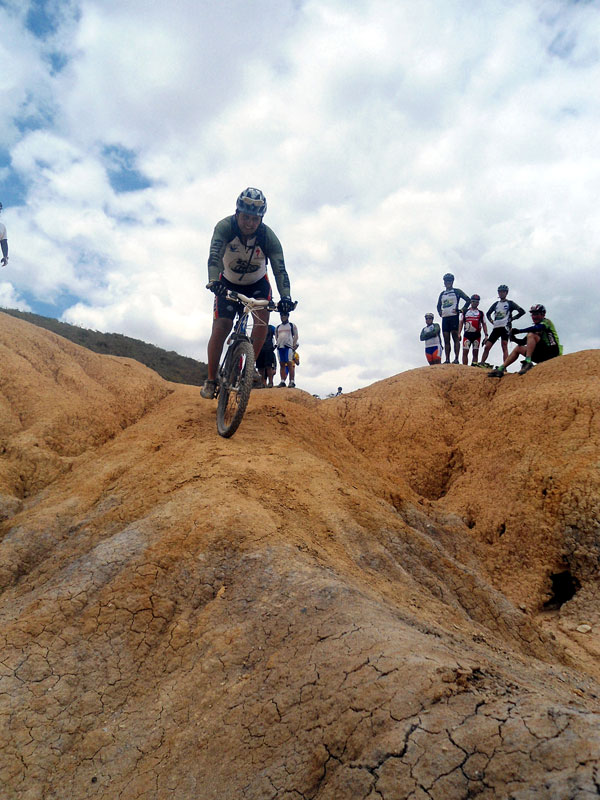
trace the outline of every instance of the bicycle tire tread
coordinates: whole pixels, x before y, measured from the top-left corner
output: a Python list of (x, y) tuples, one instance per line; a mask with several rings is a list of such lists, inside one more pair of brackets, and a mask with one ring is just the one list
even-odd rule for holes
[[(239, 426), (243, 418), (248, 402), (253, 383), (255, 363), (253, 347), (249, 341), (241, 341), (236, 345), (232, 355), (229, 374), (220, 386), (217, 410), (217, 425), (218, 433), (225, 438), (231, 437)], [(226, 417), (231, 401), (231, 385), (237, 381), (239, 385), (236, 394), (235, 410), (230, 420)], [(240, 362), (242, 367), (240, 372), (239, 366)]]

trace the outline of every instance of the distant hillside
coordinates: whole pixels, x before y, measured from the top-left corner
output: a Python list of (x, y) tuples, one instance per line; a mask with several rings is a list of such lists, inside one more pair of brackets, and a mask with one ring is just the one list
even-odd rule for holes
[(0, 309), (3, 313), (13, 316), (50, 331), (92, 351), (101, 354), (125, 357), (134, 359), (157, 372), (161, 377), (172, 382), (196, 385), (201, 385), (207, 377), (207, 365), (192, 358), (183, 356), (173, 351), (167, 351), (156, 346), (118, 333), (105, 333), (68, 324), (56, 319), (14, 309)]

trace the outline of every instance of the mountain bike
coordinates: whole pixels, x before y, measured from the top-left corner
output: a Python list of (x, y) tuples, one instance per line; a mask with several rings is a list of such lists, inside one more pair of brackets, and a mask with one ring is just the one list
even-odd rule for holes
[(229, 290), (226, 295), (228, 299), (243, 305), (227, 342), (228, 346), (218, 371), (216, 391), (218, 400), (217, 411), (217, 429), (219, 434), (226, 438), (231, 437), (240, 425), (247, 406), (255, 375), (255, 359), (253, 346), (248, 331), (249, 323), (252, 317), (255, 325), (266, 325), (253, 313), (258, 310), (277, 311), (277, 305), (271, 300), (250, 298), (240, 293)]

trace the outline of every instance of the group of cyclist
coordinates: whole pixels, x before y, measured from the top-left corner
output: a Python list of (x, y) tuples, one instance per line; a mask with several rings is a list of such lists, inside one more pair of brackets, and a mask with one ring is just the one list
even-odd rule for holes
[[(224, 345), (241, 305), (227, 295), (229, 291), (239, 291), (252, 298), (273, 299), (267, 271), (269, 261), (280, 297), (276, 307), (282, 317), (277, 332), (282, 388), (289, 375), (289, 387), (294, 387), (294, 354), (297, 343), (297, 332), (289, 320), (289, 313), (295, 308), (281, 244), (274, 232), (262, 221), (267, 209), (267, 200), (260, 189), (248, 187), (237, 197), (235, 213), (219, 221), (215, 227), (210, 245), (208, 264), (208, 289), (214, 294), (213, 323), (208, 346), (208, 376), (201, 390), (202, 398), (211, 399), (215, 397), (218, 365)], [(524, 374), (536, 363), (548, 360), (562, 353), (558, 335), (542, 304), (531, 306), (532, 326), (519, 329), (513, 327), (513, 322), (525, 314), (525, 310), (507, 297), (509, 289), (505, 284), (498, 285), (498, 298), (485, 314), (479, 309), (480, 297), (477, 293), (470, 296), (454, 285), (454, 275), (447, 273), (443, 276), (444, 288), (438, 297), (437, 310), (442, 322), (441, 331), (431, 312), (425, 315), (425, 325), (419, 337), (424, 342), (427, 361), (431, 365), (441, 363), (443, 349), (446, 364), (450, 363), (452, 343), (454, 347), (454, 363), (458, 364), (462, 337), (462, 363), (466, 365), (472, 348), (472, 365), (490, 368), (490, 377), (502, 377), (507, 367), (521, 355), (525, 357), (519, 374)], [(264, 374), (256, 374), (256, 386), (272, 385), (275, 365), (269, 361), (270, 374), (263, 367), (265, 360), (261, 355), (269, 327), (269, 309), (260, 309), (254, 313), (257, 322), (253, 327), (252, 340), (254, 355)], [(499, 339), (502, 347), (503, 364), (495, 369), (487, 362), (490, 350)], [(514, 341), (517, 345), (509, 355), (508, 340)], [(479, 354), (483, 332), (484, 336), (481, 360)], [(488, 336), (487, 320), (492, 326)], [(516, 333), (527, 334), (519, 340)]]
[[(507, 368), (521, 356), (525, 356), (519, 374), (525, 374), (537, 363), (544, 362), (563, 353), (554, 324), (547, 317), (544, 305), (536, 304), (531, 307), (532, 325), (524, 328), (513, 328), (513, 322), (527, 313), (518, 304), (507, 298), (509, 288), (505, 283), (498, 286), (498, 300), (493, 303), (485, 314), (479, 309), (480, 297), (477, 293), (470, 296), (454, 286), (454, 275), (447, 273), (443, 276), (444, 289), (439, 295), (437, 309), (442, 321), (441, 331), (431, 312), (425, 315), (425, 326), (421, 331), (420, 338), (425, 344), (425, 356), (430, 365), (442, 363), (442, 350), (446, 351), (444, 363), (449, 364), (452, 352), (451, 341), (454, 345), (454, 363), (459, 364), (459, 352), (462, 334), (462, 364), (468, 365), (469, 351), (472, 347), (472, 365), (490, 369), (489, 377), (502, 378)], [(498, 339), (501, 343), (504, 363), (495, 369), (487, 361), (490, 350)], [(508, 340), (514, 341), (516, 345), (509, 355)], [(482, 357), (479, 361), (479, 351), (484, 333)], [(490, 322), (492, 328), (489, 336), (486, 320)], [(527, 335), (518, 339), (517, 333)], [(461, 309), (461, 299), (465, 303)]]

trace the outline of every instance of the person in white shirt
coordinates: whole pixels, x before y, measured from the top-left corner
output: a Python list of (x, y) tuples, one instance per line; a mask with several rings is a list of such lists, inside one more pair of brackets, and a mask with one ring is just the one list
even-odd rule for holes
[(492, 367), (487, 361), (490, 350), (495, 342), (500, 339), (504, 361), (508, 358), (508, 343), (512, 326), (512, 322), (525, 314), (525, 310), (513, 301), (507, 299), (509, 288), (506, 284), (498, 285), (499, 300), (495, 301), (485, 315), (492, 324), (492, 329), (484, 347), (481, 363), (484, 367)]
[(425, 326), (421, 331), (419, 339), (425, 343), (425, 354), (427, 361), (430, 365), (440, 364), (442, 349), (440, 334), (440, 328), (439, 324), (433, 322), (434, 318), (433, 312), (425, 314)]
[(290, 322), (288, 313), (282, 312), (280, 315), (281, 319), (281, 323), (277, 326), (275, 334), (280, 365), (280, 375), (281, 381), (278, 386), (282, 388), (286, 386), (286, 373), (289, 374), (289, 388), (295, 388), (295, 370), (294, 353), (298, 344), (298, 331), (297, 326)]
[[(6, 266), (8, 259), (8, 248), (7, 233), (5, 225), (2, 223), (0, 223), (0, 245), (2, 253), (2, 257), (0, 261), (2, 267)], [(0, 213), (3, 207), (0, 201)]]

